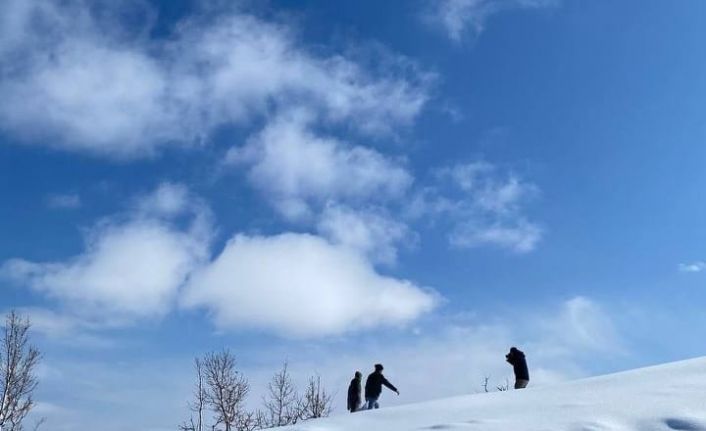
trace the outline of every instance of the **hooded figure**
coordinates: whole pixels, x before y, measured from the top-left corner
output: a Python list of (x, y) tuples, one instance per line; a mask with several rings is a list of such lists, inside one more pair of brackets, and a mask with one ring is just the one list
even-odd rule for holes
[(352, 413), (360, 410), (362, 400), (361, 399), (362, 373), (356, 370), (355, 375), (350, 384), (348, 390), (347, 409)]
[(513, 367), (515, 378), (516, 379), (514, 388), (519, 389), (526, 388), (529, 382), (529, 373), (524, 353), (515, 347), (511, 347), (510, 352), (506, 355), (506, 359)]
[(380, 364), (375, 364), (375, 371), (368, 376), (365, 387), (365, 398), (367, 406), (366, 409), (375, 409), (379, 408), (378, 400), (382, 390), (382, 386), (384, 385), (399, 395), (399, 392), (396, 387), (389, 382), (382, 374), (383, 366)]

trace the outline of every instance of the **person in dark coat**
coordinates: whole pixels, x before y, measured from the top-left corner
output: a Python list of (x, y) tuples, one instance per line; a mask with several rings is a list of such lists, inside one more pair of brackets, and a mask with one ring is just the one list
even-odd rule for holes
[(378, 400), (381, 394), (383, 385), (387, 387), (398, 395), (400, 394), (396, 387), (389, 382), (382, 374), (383, 368), (382, 364), (375, 364), (375, 371), (368, 376), (365, 387), (365, 398), (367, 409), (378, 409), (379, 405)]
[(510, 352), (506, 355), (506, 359), (513, 367), (515, 378), (515, 389), (519, 389), (526, 388), (529, 382), (529, 375), (528, 368), (524, 353), (515, 347), (511, 347)]
[(361, 371), (356, 371), (355, 375), (350, 384), (348, 390), (347, 409), (352, 413), (360, 410), (361, 404), (361, 397), (362, 375)]

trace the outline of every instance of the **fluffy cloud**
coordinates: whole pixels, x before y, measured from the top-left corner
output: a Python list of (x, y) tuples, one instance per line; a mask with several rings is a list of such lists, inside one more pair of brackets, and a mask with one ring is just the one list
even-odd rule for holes
[[(21, 259), (13, 259), (6, 262), (0, 268), (0, 274), (56, 299), (67, 305), (74, 312), (90, 318), (100, 318), (104, 320), (109, 316), (128, 319), (162, 315), (169, 311), (175, 299), (178, 288), (193, 269), (208, 257), (208, 246), (210, 241), (207, 216), (198, 208), (188, 229), (182, 229), (168, 219), (141, 213), (132, 214), (126, 221), (109, 221), (99, 224), (91, 230), (83, 253), (65, 262), (36, 263)], [(152, 196), (144, 199), (160, 204), (160, 198), (170, 190), (174, 192), (177, 186), (164, 184)]]
[(354, 210), (343, 205), (328, 204), (317, 224), (317, 230), (324, 236), (328, 238), (335, 244), (339, 244), (359, 251), (367, 255), (375, 262), (387, 264), (392, 264), (396, 261), (398, 244), (404, 241), (414, 243), (416, 239), (406, 224), (401, 222), (382, 210), (372, 209)]
[(308, 127), (311, 118), (307, 113), (299, 111), (279, 118), (271, 123), (259, 134), (251, 138), (244, 147), (238, 147), (230, 151), (227, 158), (229, 162), (248, 166), (250, 181), (268, 197), (285, 216), (291, 219), (301, 219), (311, 215), (313, 206), (319, 206), (329, 200), (360, 201), (389, 199), (401, 196), (412, 183), (412, 177), (401, 164), (373, 150), (359, 146), (352, 146), (333, 138), (321, 137), (311, 132)]
[(7, 66), (0, 67), (0, 126), (23, 137), (25, 141), (117, 158), (147, 157), (168, 145), (193, 145), (202, 142), (214, 127), (224, 124), (242, 124), (254, 117), (293, 107), (307, 107), (323, 122), (345, 122), (351, 129), (366, 133), (389, 133), (392, 127), (409, 124), (426, 104), (428, 75), (419, 71), (408, 61), (388, 54), (387, 68), (370, 74), (364, 66), (341, 56), (319, 56), (306, 51), (291, 27), (265, 21), (232, 8), (181, 23), (170, 39), (146, 40), (142, 35), (150, 32), (126, 32), (116, 21), (104, 18), (121, 15), (107, 13), (98, 18), (87, 4), (79, 0), (64, 2), (28, 0), (24, 2), (11, 1), (3, 20), (7, 23), (0, 42), (0, 58)]
[(237, 235), (228, 242), (220, 255), (209, 265), (193, 274), (185, 290), (182, 300), (184, 307), (205, 307), (212, 311), (218, 325), (224, 328), (255, 328), (297, 337), (332, 335), (383, 325), (393, 325), (406, 323), (431, 310), (437, 302), (435, 294), (423, 290), (410, 282), (378, 274), (360, 254), (348, 248), (336, 246), (318, 237), (304, 234), (284, 234), (272, 237), (253, 237)]
[[(50, 133), (55, 140), (49, 140), (53, 145), (68, 149), (113, 155), (117, 157), (128, 157), (142, 153), (151, 155), (157, 146), (171, 140), (180, 140), (184, 131), (177, 121), (172, 108), (164, 102), (167, 86), (163, 73), (155, 62), (144, 55), (125, 49), (111, 48), (84, 41), (71, 41), (60, 47), (41, 64), (34, 64), (31, 71), (19, 79), (3, 79), (0, 88), (7, 98), (0, 105), (0, 120), (8, 128), (21, 134), (29, 134), (28, 139), (38, 139), (37, 133)], [(37, 129), (37, 121), (43, 126)]]
[(451, 244), (461, 247), (475, 247), (485, 245), (492, 245), (523, 253), (532, 251), (543, 236), (542, 228), (527, 219), (523, 213), (525, 205), (538, 195), (539, 190), (535, 185), (525, 182), (514, 174), (502, 172), (498, 167), (486, 162), (473, 162), (439, 169), (436, 173), (437, 183), (421, 191), (411, 203), (409, 211), (412, 216), (446, 217), (450, 221), (452, 228), (449, 237)]
[(487, 21), (491, 16), (508, 9), (528, 9), (549, 7), (558, 4), (560, 0), (443, 0), (436, 2), (431, 2), (428, 8), (428, 12), (433, 22), (442, 28), (453, 41), (458, 42), (462, 40), (464, 34), (469, 30), (476, 35), (481, 33), (484, 29)]
[[(358, 212), (342, 206), (327, 205), (319, 229), (331, 239), (313, 235), (288, 233), (270, 237), (234, 236), (219, 255), (211, 259), (210, 252), (213, 228), (209, 209), (182, 184), (162, 183), (152, 192), (133, 200), (128, 212), (104, 220), (89, 230), (85, 248), (81, 254), (60, 262), (39, 263), (21, 259), (11, 259), (0, 265), (0, 275), (55, 300), (65, 307), (59, 312), (31, 309), (45, 335), (55, 339), (64, 339), (66, 333), (81, 332), (89, 342), (94, 329), (125, 325), (144, 318), (164, 316), (178, 303), (187, 308), (202, 308), (210, 312), (218, 326), (228, 329), (251, 328), (286, 336), (311, 337), (341, 334), (386, 325), (403, 325), (433, 309), (439, 301), (437, 294), (406, 281), (377, 273), (370, 258), (392, 263), (395, 256), (395, 244), (406, 233), (405, 226), (392, 222), (381, 209)], [(355, 232), (344, 232), (344, 224), (354, 225)], [(388, 246), (380, 250), (375, 248), (382, 243)]]

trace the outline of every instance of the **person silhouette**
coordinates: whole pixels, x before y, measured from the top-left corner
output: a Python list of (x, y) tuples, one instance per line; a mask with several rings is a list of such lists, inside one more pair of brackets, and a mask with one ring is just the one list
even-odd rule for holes
[(365, 393), (366, 409), (378, 409), (379, 405), (378, 400), (381, 394), (383, 385), (387, 387), (398, 395), (399, 395), (398, 389), (387, 380), (382, 373), (384, 368), (382, 364), (375, 364), (374, 369), (376, 370), (367, 377), (365, 388)]

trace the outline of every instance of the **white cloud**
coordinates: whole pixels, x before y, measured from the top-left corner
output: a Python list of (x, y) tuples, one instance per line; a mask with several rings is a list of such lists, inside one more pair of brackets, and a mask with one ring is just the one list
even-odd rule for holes
[(475, 247), (485, 245), (493, 245), (509, 249), (519, 253), (525, 253), (534, 250), (542, 236), (542, 230), (538, 226), (523, 219), (520, 219), (512, 224), (495, 223), (488, 225), (479, 224), (475, 222), (466, 222), (459, 223), (449, 235), (449, 239), (452, 245), (460, 247)]
[(8, 128), (21, 134), (29, 135), (29, 139), (42, 139), (41, 134), (50, 134), (49, 144), (62, 148), (116, 156), (124, 158), (140, 154), (153, 154), (157, 146), (171, 140), (181, 140), (186, 132), (179, 124), (171, 106), (164, 100), (167, 88), (166, 77), (155, 61), (140, 53), (128, 49), (98, 46), (88, 41), (70, 41), (61, 46), (41, 64), (34, 64), (33, 69), (23, 77), (12, 79), (5, 78), (0, 84), (6, 102), (0, 104), (0, 121)]
[(244, 164), (250, 167), (248, 173), (250, 181), (266, 195), (287, 218), (300, 219), (311, 215), (313, 210), (330, 200), (354, 201), (383, 200), (401, 196), (412, 183), (412, 177), (400, 163), (373, 150), (359, 146), (351, 146), (334, 138), (318, 136), (309, 129), (310, 118), (307, 113), (299, 111), (280, 117), (272, 122), (259, 134), (251, 138), (245, 146), (236, 148), (229, 152), (227, 159), (230, 163)]
[(677, 266), (680, 272), (693, 273), (697, 273), (706, 270), (706, 262), (702, 261), (695, 261), (697, 262), (685, 263), (681, 263)]
[(120, 319), (111, 320), (111, 316), (101, 316), (92, 320), (74, 313), (63, 311), (56, 311), (51, 309), (38, 307), (14, 307), (16, 311), (30, 320), (32, 333), (40, 335), (49, 341), (64, 346), (68, 345), (74, 347), (98, 349), (111, 348), (115, 347), (114, 341), (100, 334), (102, 330), (123, 326), (125, 322)]
[(62, 2), (27, 0), (13, 3), (4, 19), (10, 24), (0, 45), (0, 59), (14, 67), (0, 67), (0, 125), (30, 142), (122, 159), (149, 156), (166, 146), (198, 145), (216, 127), (223, 124), (241, 124), (274, 111), (304, 106), (316, 113), (316, 120), (324, 122), (343, 122), (351, 129), (366, 133), (391, 133), (395, 127), (410, 124), (426, 103), (428, 75), (419, 71), (406, 60), (387, 55), (391, 66), (370, 74), (364, 66), (339, 55), (325, 56), (312, 54), (302, 45), (293, 29), (286, 25), (267, 22), (233, 8), (181, 23), (170, 39), (148, 40), (119, 28), (119, 23), (97, 18), (83, 1)]
[(538, 187), (521, 179), (514, 174), (502, 172), (498, 167), (486, 162), (472, 162), (439, 169), (436, 173), (438, 183), (424, 189), (411, 201), (408, 212), (415, 217), (427, 216), (448, 218), (452, 225), (449, 237), (451, 244), (461, 247), (475, 247), (483, 245), (492, 245), (512, 250), (519, 253), (524, 253), (533, 251), (543, 236), (543, 229), (524, 215), (524, 206), (539, 194)]
[(537, 187), (518, 178), (512, 173), (503, 175), (496, 166), (486, 162), (473, 162), (466, 164), (461, 164), (438, 170), (437, 175), (442, 179), (451, 179), (460, 190), (472, 197), (473, 205), (484, 211), (500, 215), (514, 213), (518, 211), (523, 203), (535, 196), (538, 192)]
[[(180, 303), (183, 307), (205, 309), (212, 314), (217, 325), (225, 329), (253, 328), (286, 336), (307, 337), (334, 335), (389, 325), (403, 325), (432, 310), (440, 300), (437, 295), (410, 282), (377, 273), (369, 258), (392, 263), (396, 252), (395, 244), (406, 234), (406, 227), (390, 220), (382, 210), (354, 211), (347, 207), (328, 205), (320, 227), (332, 240), (312, 235), (291, 233), (268, 237), (234, 236), (219, 255), (210, 261), (210, 248), (213, 230), (209, 209), (182, 184), (164, 182), (151, 193), (135, 199), (129, 211), (98, 223), (90, 230), (83, 253), (63, 261), (42, 263), (13, 258), (0, 265), (0, 275), (56, 300), (64, 307), (58, 311), (31, 309), (40, 330), (51, 339), (60, 341), (69, 334), (81, 333), (88, 342), (93, 331), (133, 323), (139, 319), (163, 316)], [(344, 236), (342, 223), (356, 223), (356, 233)]]
[(225, 328), (254, 328), (297, 337), (334, 335), (384, 325), (404, 324), (431, 310), (438, 302), (435, 294), (421, 289), (410, 282), (378, 274), (360, 254), (346, 247), (336, 246), (319, 237), (302, 234), (285, 234), (272, 237), (253, 237), (238, 235), (230, 240), (221, 254), (209, 265), (193, 274), (182, 297), (182, 304), (187, 307), (204, 307), (212, 311), (218, 326)]
[(79, 195), (75, 193), (70, 193), (66, 194), (54, 194), (47, 196), (46, 201), (47, 205), (51, 208), (60, 209), (75, 209), (81, 207), (82, 203)]
[(178, 287), (192, 268), (202, 251), (200, 244), (187, 235), (173, 230), (155, 222), (140, 221), (124, 225), (103, 227), (94, 232), (85, 252), (68, 263), (34, 263), (19, 259), (10, 260), (3, 265), (4, 273), (38, 291), (59, 299), (91, 315), (97, 315), (108, 312), (140, 317), (164, 314), (168, 309)]
[(542, 333), (544, 338), (542, 344), (551, 351), (562, 350), (564, 355), (571, 354), (576, 351), (603, 353), (622, 354), (624, 350), (618, 333), (609, 314), (596, 302), (586, 297), (578, 296), (565, 302), (557, 314), (552, 317), (535, 317), (533, 320), (537, 326), (536, 331)]
[[(48, 263), (36, 263), (21, 259), (11, 259), (0, 266), (0, 274), (56, 299), (67, 305), (73, 312), (87, 317), (109, 320), (111, 316), (127, 319), (165, 315), (176, 299), (177, 290), (191, 271), (208, 257), (208, 248), (210, 240), (207, 215), (202, 215), (203, 209), (198, 209), (188, 230), (183, 230), (165, 218), (151, 217), (138, 213), (131, 215), (127, 221), (110, 221), (99, 224), (91, 230), (83, 253), (67, 261)], [(174, 186), (162, 185), (154, 195), (160, 197), (165, 189)]]
[(560, 0), (442, 0), (431, 2), (427, 9), (431, 21), (442, 28), (453, 41), (460, 42), (468, 31), (477, 36), (484, 30), (486, 23), (491, 16), (503, 11), (513, 9), (532, 9), (556, 6)]
[(200, 202), (190, 195), (188, 188), (182, 184), (167, 182), (162, 182), (153, 193), (138, 198), (137, 212), (147, 216), (168, 217), (172, 217), (185, 212), (192, 206)]
[(317, 224), (317, 231), (335, 244), (339, 244), (360, 251), (368, 256), (375, 262), (387, 264), (392, 264), (396, 262), (398, 244), (402, 242), (414, 243), (416, 239), (406, 224), (396, 219), (384, 211), (377, 209), (354, 210), (345, 206), (333, 204), (328, 204), (323, 212)]

